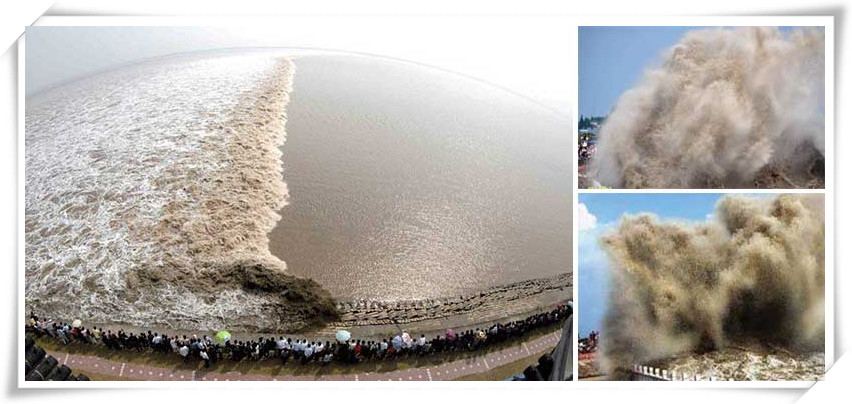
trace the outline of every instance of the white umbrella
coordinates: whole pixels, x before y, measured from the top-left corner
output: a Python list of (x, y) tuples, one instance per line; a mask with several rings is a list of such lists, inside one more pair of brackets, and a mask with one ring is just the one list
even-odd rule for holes
[(345, 330), (338, 330), (335, 336), (337, 341), (341, 342), (345, 342), (349, 340), (351, 338), (351, 334), (349, 331)]
[(411, 337), (408, 332), (403, 332), (402, 335), (402, 340), (406, 346), (411, 346), (413, 341)]
[(73, 328), (77, 328), (81, 327), (82, 323), (80, 319), (74, 319), (71, 325)]

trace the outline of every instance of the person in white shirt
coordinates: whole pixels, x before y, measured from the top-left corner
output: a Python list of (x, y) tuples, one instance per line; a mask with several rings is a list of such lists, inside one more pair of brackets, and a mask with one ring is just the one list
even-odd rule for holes
[(417, 353), (421, 355), (425, 353), (426, 338), (425, 335), (421, 334), (420, 338), (418, 338), (415, 342), (415, 349)]
[(205, 369), (210, 367), (210, 359), (208, 354), (205, 350), (201, 350), (199, 354), (204, 362)]
[(307, 345), (306, 345), (303, 352), (304, 356), (302, 362), (303, 364), (308, 362), (312, 359), (311, 358), (314, 353), (314, 347), (312, 343)]
[(289, 358), (291, 354), (291, 350), (295, 344), (288, 339), (286, 340), (282, 337), (280, 342), (283, 347), (279, 352), (280, 358), (281, 356), (282, 365), (285, 365)]
[(182, 345), (178, 350), (179, 354), (183, 357), (184, 361), (184, 362), (188, 362), (188, 357), (190, 350), (188, 346), (186, 345)]

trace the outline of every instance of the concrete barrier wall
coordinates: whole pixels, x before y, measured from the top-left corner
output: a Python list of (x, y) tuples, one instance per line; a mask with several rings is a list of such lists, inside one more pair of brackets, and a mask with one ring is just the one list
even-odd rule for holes
[(592, 361), (596, 359), (596, 353), (594, 352), (590, 352), (588, 353), (579, 353), (578, 356), (578, 360), (585, 361)]
[(649, 366), (637, 365), (633, 365), (632, 372), (634, 380), (649, 381), (713, 381), (720, 380), (711, 375), (705, 375), (680, 373), (673, 371)]

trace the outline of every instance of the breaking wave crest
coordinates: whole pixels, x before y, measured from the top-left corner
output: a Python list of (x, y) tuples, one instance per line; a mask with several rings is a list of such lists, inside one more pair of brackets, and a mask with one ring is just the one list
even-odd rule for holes
[(614, 233), (603, 237), (601, 241), (612, 262), (612, 278), (609, 305), (604, 324), (606, 338), (603, 342), (604, 361), (610, 375), (633, 365), (689, 352), (699, 353), (718, 350), (734, 344), (766, 344), (800, 352), (822, 351), (824, 342), (824, 201), (821, 195), (782, 195), (769, 199), (726, 197), (718, 203), (714, 219), (706, 223), (694, 224), (665, 223), (650, 215), (626, 216)]
[(647, 71), (638, 85), (623, 94), (601, 128), (597, 150), (591, 164), (590, 175), (604, 186), (624, 188), (819, 188), (824, 186), (824, 32), (819, 29), (800, 29), (787, 33), (773, 27), (730, 29), (707, 29), (688, 32), (680, 42), (665, 53), (662, 65)]
[(279, 148), (285, 139), (284, 127), (294, 68), (289, 60), (266, 53), (247, 53), (172, 57), (97, 75), (38, 95), (28, 100), (26, 119), (26, 308), (63, 318), (84, 318), (88, 321), (156, 325), (185, 329), (240, 327), (247, 329), (297, 329), (337, 316), (330, 296), (314, 282), (287, 275), (285, 263), (269, 253), (267, 235), (279, 218), (276, 212), (287, 203), (287, 188), (282, 179)]

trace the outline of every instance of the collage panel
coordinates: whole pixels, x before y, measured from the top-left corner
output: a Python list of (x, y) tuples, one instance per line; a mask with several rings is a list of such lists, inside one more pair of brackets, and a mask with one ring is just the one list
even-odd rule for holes
[(580, 26), (578, 34), (579, 94), (578, 187), (584, 189), (824, 189), (826, 180), (825, 103), (825, 28), (809, 26), (739, 26), (735, 27), (655, 26)]
[(812, 381), (821, 379), (825, 365), (825, 203), (823, 194), (655, 193), (597, 193), (579, 195), (579, 324), (579, 380), (689, 381)]
[[(485, 79), (495, 70), (452, 57), (468, 50), (446, 47), (424, 56), (389, 40), (384, 53), (300, 47), (298, 38), (270, 29), (164, 26), (39, 26), (27, 28), (25, 57), (23, 286), (25, 381), (84, 380), (133, 382), (228, 381), (567, 381), (573, 376), (572, 129), (570, 110), (546, 97), (532, 97), (534, 84), (515, 92)], [(553, 53), (531, 53), (538, 66), (550, 66)]]

